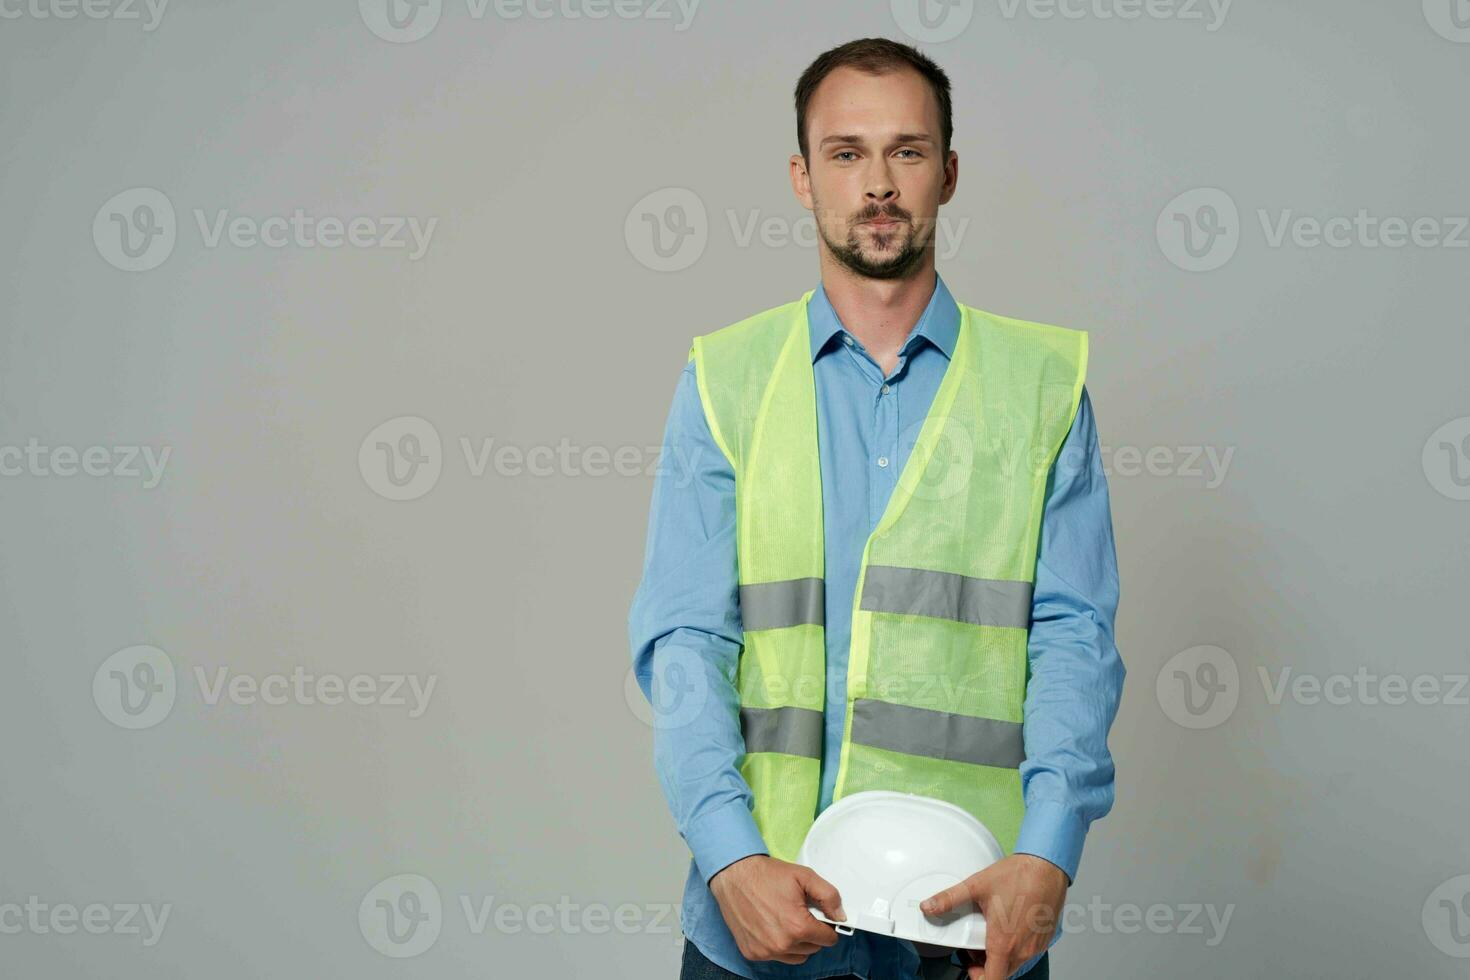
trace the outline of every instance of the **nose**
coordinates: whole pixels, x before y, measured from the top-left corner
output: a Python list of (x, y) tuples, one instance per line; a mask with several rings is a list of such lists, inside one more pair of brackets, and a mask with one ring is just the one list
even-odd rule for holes
[(865, 193), (865, 197), (871, 205), (885, 206), (896, 200), (898, 193), (885, 162), (880, 160), (869, 170), (868, 183)]
[(870, 187), (866, 193), (867, 199), (872, 203), (879, 205), (885, 205), (895, 200), (898, 194), (897, 189), (889, 185)]

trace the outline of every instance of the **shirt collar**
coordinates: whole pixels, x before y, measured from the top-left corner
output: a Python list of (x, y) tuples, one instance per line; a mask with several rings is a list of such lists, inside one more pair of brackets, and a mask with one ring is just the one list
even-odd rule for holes
[[(942, 278), (936, 272), (936, 285), (929, 302), (900, 349), (901, 353), (910, 352), (920, 338), (927, 340), (940, 350), (947, 358), (951, 358), (960, 327), (959, 309)], [(812, 360), (816, 360), (835, 335), (847, 333), (820, 282), (807, 303)]]

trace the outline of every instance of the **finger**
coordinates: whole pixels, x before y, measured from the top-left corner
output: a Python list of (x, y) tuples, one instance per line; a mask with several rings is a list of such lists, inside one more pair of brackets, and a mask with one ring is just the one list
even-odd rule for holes
[(805, 894), (831, 919), (838, 921), (846, 921), (846, 914), (842, 907), (840, 894), (836, 888), (810, 868), (802, 867), (799, 876)]
[(833, 927), (807, 914), (808, 922), (802, 925), (796, 936), (799, 941), (818, 944), (823, 947), (835, 946), (839, 940), (838, 935)]
[(1012, 970), (1011, 958), (1007, 950), (987, 950), (986, 962), (983, 974), (984, 980), (1007, 980)]

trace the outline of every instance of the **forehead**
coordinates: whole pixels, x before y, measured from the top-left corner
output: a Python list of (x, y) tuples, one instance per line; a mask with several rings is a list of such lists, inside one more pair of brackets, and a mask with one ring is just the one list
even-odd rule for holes
[(890, 132), (928, 132), (935, 140), (939, 139), (939, 113), (937, 101), (930, 85), (917, 71), (905, 66), (876, 76), (845, 65), (833, 71), (817, 86), (808, 107), (808, 137), (814, 144), (828, 134), (840, 133), (878, 137)]

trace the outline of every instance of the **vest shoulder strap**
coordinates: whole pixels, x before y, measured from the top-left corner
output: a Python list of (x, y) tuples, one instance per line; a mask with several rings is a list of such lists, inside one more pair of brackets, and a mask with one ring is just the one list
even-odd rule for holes
[(758, 415), (762, 399), (783, 354), (797, 345), (810, 356), (806, 333), (796, 328), (806, 323), (805, 304), (812, 292), (808, 292), (799, 299), (764, 311), (709, 333), (696, 336), (691, 343), (689, 358), (696, 362), (695, 373), (701, 401), (715, 442), (738, 472), (743, 448), (750, 426)]
[(1068, 396), (1051, 400), (1051, 404), (1066, 406), (1061, 434), (1065, 435), (1078, 407), (1087, 367), (1089, 344), (1089, 334), (1083, 330), (1003, 316), (967, 306), (966, 311), (982, 340), (979, 350), (978, 369), (990, 385), (1015, 390), (1016, 385), (1024, 389), (1039, 386), (1054, 390), (1068, 389)]

